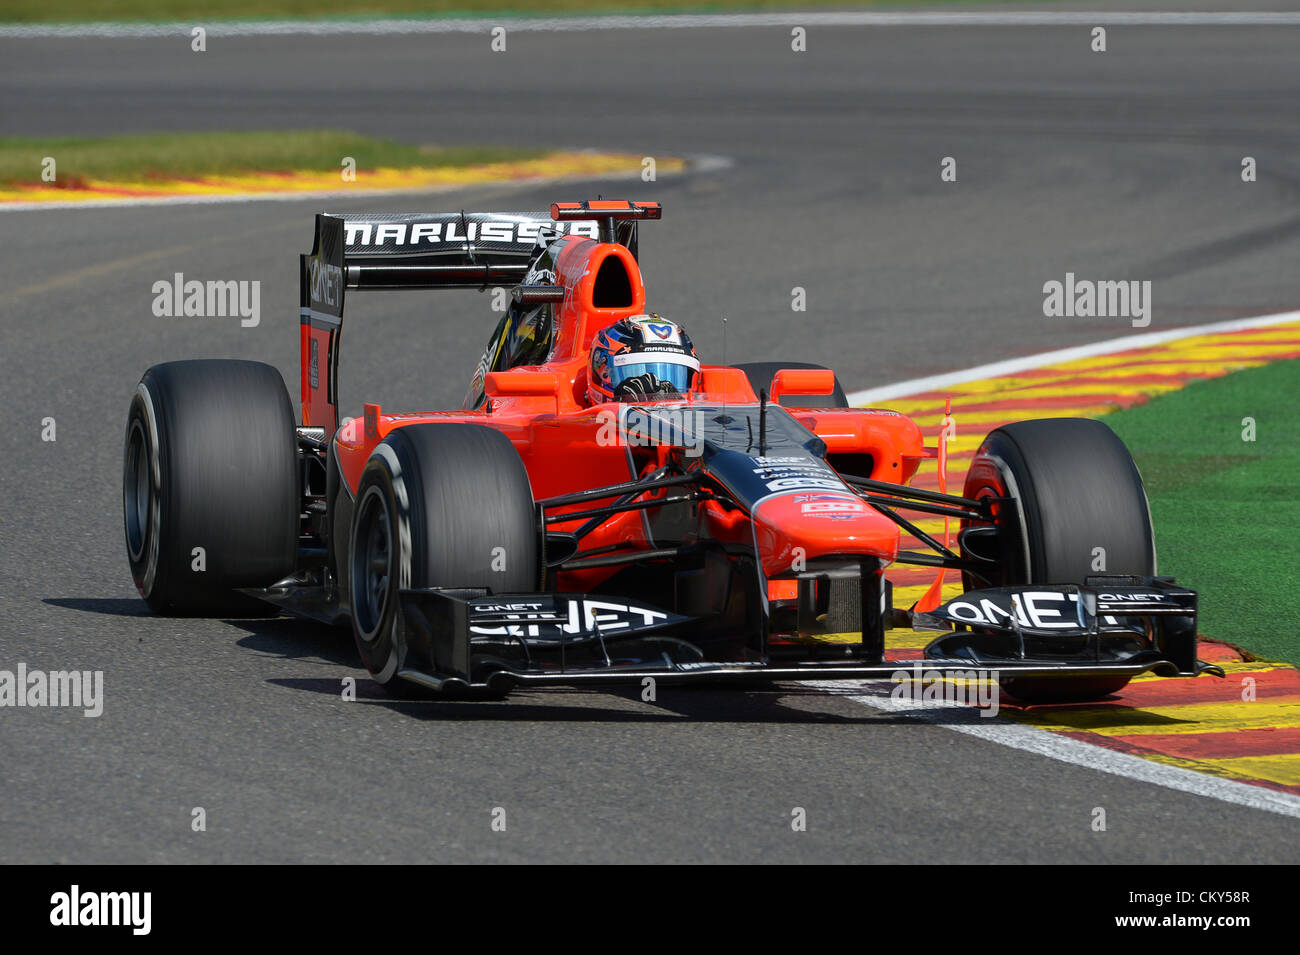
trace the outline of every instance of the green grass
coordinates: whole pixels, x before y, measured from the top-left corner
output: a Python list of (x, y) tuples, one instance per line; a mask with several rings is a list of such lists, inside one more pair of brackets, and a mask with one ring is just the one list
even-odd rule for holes
[[(1151, 505), (1161, 571), (1200, 592), (1200, 630), (1207, 635), (1233, 643), (1264, 658), (1300, 664), (1300, 538), (1300, 360), (1280, 362), (1198, 383), (1103, 419), (1127, 442), (1143, 475)], [(1243, 441), (1243, 418), (1255, 419), (1255, 441)]]
[(43, 156), (56, 159), (58, 183), (71, 186), (86, 178), (111, 179), (185, 178), (205, 175), (304, 170), (337, 172), (344, 157), (353, 156), (359, 169), (457, 166), (535, 158), (546, 153), (542, 150), (467, 147), (447, 148), (421, 147), (334, 130), (259, 132), (217, 132), (123, 136), (104, 138), (0, 138), (0, 182), (40, 182)]
[[(185, 21), (248, 18), (354, 18), (379, 15), (429, 16), (579, 13), (727, 10), (849, 6), (858, 7), (894, 7), (940, 2), (944, 0), (62, 0), (56, 4), (46, 0), (0, 0), (0, 22)], [(946, 0), (950, 2), (975, 2), (971, 0)]]

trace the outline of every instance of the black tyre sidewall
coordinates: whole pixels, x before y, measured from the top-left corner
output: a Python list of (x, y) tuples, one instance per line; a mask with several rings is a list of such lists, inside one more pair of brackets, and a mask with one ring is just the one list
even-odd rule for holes
[[(156, 585), (158, 570), (158, 530), (161, 519), (161, 504), (157, 490), (161, 483), (161, 470), (149, 392), (136, 391), (130, 405), (125, 439), (123, 485), (124, 526), (128, 560), (137, 589), (155, 610), (165, 609), (159, 595), (166, 589)], [(140, 502), (137, 489), (139, 478), (135, 471), (136, 466), (144, 470), (144, 500)]]
[[(133, 554), (129, 523), (126, 529), (129, 562), (138, 591), (156, 611), (183, 613), (246, 612), (260, 607), (233, 591), (237, 588), (266, 586), (291, 573), (296, 563), (299, 511), (295, 424), (287, 393), (278, 371), (259, 362), (199, 360), (155, 365), (145, 373), (129, 407), (124, 458), (124, 523), (131, 521), (129, 486), (133, 435), (143, 435), (149, 470), (149, 513), (144, 546)], [(205, 570), (194, 571), (194, 547), (203, 547)]]
[[(407, 648), (398, 590), (411, 586), (416, 577), (412, 569), (413, 557), (411, 546), (403, 546), (403, 541), (411, 541), (412, 529), (417, 523), (411, 518), (410, 508), (399, 505), (399, 499), (410, 502), (408, 471), (404, 468), (391, 468), (383, 458), (373, 458), (363, 473), (354, 507), (350, 544), (347, 588), (352, 600), (352, 625), (355, 642), (363, 664), (377, 682), (388, 685), (406, 664)], [(372, 495), (384, 510), (387, 522), (390, 553), (389, 583), (384, 603), (375, 621), (362, 621), (366, 613), (357, 606), (362, 598), (355, 577), (361, 544), (358, 534), (363, 522), (368, 519)], [(382, 447), (392, 449), (386, 442)]]
[[(965, 483), (964, 496), (975, 497), (1006, 491), (1016, 501), (1016, 520), (1022, 531), (1003, 542), (1004, 579), (994, 582), (1005, 586), (1083, 584), (1088, 576), (1102, 574), (1153, 576), (1157, 568), (1149, 506), (1141, 476), (1127, 448), (1108, 426), (1096, 420), (1063, 418), (1019, 422), (992, 431), (977, 451)], [(1129, 682), (1129, 677), (1017, 678), (1008, 676), (1001, 682), (1005, 691), (1027, 703), (1077, 702), (1100, 699), (1121, 689)], [(1105, 569), (1092, 569), (1098, 547), (1105, 549)], [(970, 577), (963, 577), (967, 589), (977, 589)]]
[[(352, 604), (353, 633), (363, 662), (376, 681), (387, 686), (408, 662), (409, 647), (397, 590), (408, 588), (485, 588), (494, 593), (533, 593), (538, 586), (539, 538), (531, 488), (522, 460), (504, 435), (488, 427), (463, 424), (417, 424), (396, 429), (374, 450), (359, 481), (352, 518), (346, 584)], [(358, 535), (369, 518), (372, 495), (380, 496), (389, 519), (390, 577), (382, 612), (368, 627), (357, 587), (363, 544)]]
[[(1017, 501), (1025, 548), (1012, 546), (1006, 584), (1083, 584), (1086, 577), (1096, 574), (1151, 576), (1157, 569), (1148, 501), (1140, 475), (1126, 447), (1108, 426), (1096, 420), (1064, 418), (1020, 422), (992, 431), (978, 450), (964, 489), (965, 496), (978, 496), (986, 485), (972, 482), (971, 477), (995, 468)], [(1097, 547), (1105, 551), (1104, 569), (1093, 569)]]

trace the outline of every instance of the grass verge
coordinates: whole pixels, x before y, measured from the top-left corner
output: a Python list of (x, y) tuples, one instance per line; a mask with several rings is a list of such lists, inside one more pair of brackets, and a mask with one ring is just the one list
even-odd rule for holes
[[(1144, 478), (1151, 504), (1161, 573), (1174, 576), (1200, 592), (1200, 630), (1207, 635), (1233, 643), (1264, 658), (1300, 665), (1300, 578), (1295, 565), (1300, 512), (1300, 361), (1292, 359), (1203, 381), (1103, 418), (1130, 447)], [(1254, 420), (1253, 441), (1250, 437), (1247, 419)]]
[(142, 181), (261, 172), (339, 172), (344, 157), (354, 157), (358, 169), (460, 167), (540, 158), (546, 150), (490, 147), (421, 147), (331, 130), (303, 130), (299, 131), (221, 132), (121, 136), (105, 138), (0, 138), (0, 183), (40, 183), (45, 156), (56, 160), (57, 185), (73, 188), (90, 179)]

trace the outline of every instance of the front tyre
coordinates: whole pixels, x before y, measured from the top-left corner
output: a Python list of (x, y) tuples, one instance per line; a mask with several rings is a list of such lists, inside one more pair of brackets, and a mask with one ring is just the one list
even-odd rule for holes
[[(997, 516), (1001, 577), (989, 581), (989, 586), (1016, 586), (1034, 584), (1084, 584), (1086, 577), (1097, 574), (1155, 576), (1156, 554), (1147, 496), (1138, 469), (1125, 445), (1106, 424), (1092, 419), (1063, 418), (1022, 421), (993, 430), (977, 450), (965, 482), (963, 496), (978, 499), (990, 496), (1012, 499)], [(1096, 699), (1119, 691), (1130, 679), (1121, 677), (1004, 680), (1002, 688), (1025, 702), (1058, 702)], [(966, 590), (983, 585), (964, 575)]]
[(395, 429), (372, 452), (357, 489), (347, 567), (354, 637), (364, 665), (378, 683), (389, 686), (405, 666), (431, 667), (429, 660), (412, 661), (399, 595), (404, 588), (483, 588), (495, 593), (533, 593), (539, 586), (539, 533), (530, 482), (520, 457), (504, 434), (485, 426), (465, 424), (415, 424)]

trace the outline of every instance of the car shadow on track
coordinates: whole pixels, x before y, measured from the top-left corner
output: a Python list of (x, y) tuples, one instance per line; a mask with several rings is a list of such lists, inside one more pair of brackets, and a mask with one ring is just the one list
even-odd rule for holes
[[(434, 722), (659, 723), (885, 724), (915, 722), (861, 708), (839, 712), (823, 708), (833, 699), (826, 694), (787, 686), (763, 688), (662, 688), (655, 703), (642, 701), (639, 688), (603, 687), (598, 689), (550, 688), (542, 690), (515, 690), (507, 699), (448, 699), (423, 694), (419, 687), (400, 684), (388, 689), (365, 677), (356, 678), (356, 702), (388, 709), (412, 718)], [(340, 697), (339, 679), (270, 679), (267, 683), (290, 689)]]
[(543, 690), (517, 690), (507, 699), (450, 699), (437, 697), (419, 687), (402, 683), (382, 688), (361, 668), (350, 631), (289, 617), (227, 621), (248, 633), (237, 641), (240, 646), (283, 659), (348, 667), (351, 672), (331, 677), (269, 678), (269, 685), (340, 699), (344, 677), (352, 676), (356, 702), (383, 707), (417, 719), (437, 721), (642, 722), (845, 723), (893, 722), (896, 716), (832, 702), (835, 695), (805, 687), (761, 683), (725, 686), (658, 686), (655, 702), (643, 701), (641, 687), (604, 687), (597, 689), (556, 688)]
[(140, 617), (154, 616), (153, 610), (140, 598), (91, 598), (69, 597), (64, 598), (48, 597), (41, 600), (44, 604), (60, 608), (113, 616)]
[[(415, 719), (434, 721), (570, 722), (591, 724), (617, 722), (917, 725), (915, 715), (871, 710), (839, 697), (861, 695), (861, 687), (845, 687), (843, 692), (789, 683), (750, 682), (727, 684), (660, 684), (654, 701), (643, 701), (641, 686), (609, 686), (589, 689), (579, 688), (517, 689), (506, 699), (441, 699), (414, 685), (399, 683), (388, 689), (374, 682), (360, 665), (350, 630), (289, 616), (263, 618), (216, 618), (246, 634), (236, 640), (238, 646), (275, 658), (328, 667), (345, 667), (349, 672), (327, 677), (271, 678), (266, 683), (283, 689), (340, 699), (346, 677), (352, 677), (356, 703), (387, 708)], [(90, 612), (128, 616), (152, 616), (148, 606), (138, 599), (46, 598), (45, 603)], [(926, 723), (947, 722), (931, 712)], [(954, 712), (952, 722), (965, 721)]]
[[(236, 640), (239, 646), (284, 659), (303, 661), (317, 661), (333, 665), (341, 665), (360, 669), (360, 662), (350, 629), (331, 626), (295, 617), (283, 616), (265, 619), (231, 619), (226, 621), (230, 625), (247, 631), (248, 635)], [(337, 692), (338, 680), (332, 682)]]

